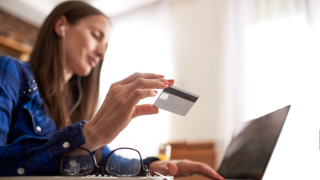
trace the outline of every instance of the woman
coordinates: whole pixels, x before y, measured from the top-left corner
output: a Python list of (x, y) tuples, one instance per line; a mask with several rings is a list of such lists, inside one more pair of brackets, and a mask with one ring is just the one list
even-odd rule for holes
[[(46, 19), (40, 30), (36, 44), (30, 58), (30, 63), (24, 63), (7, 56), (0, 58), (0, 168), (0, 175), (53, 175), (57, 170), (62, 156), (75, 150), (80, 147), (93, 151), (98, 150), (100, 157), (99, 164), (104, 161), (110, 151), (105, 145), (110, 143), (128, 124), (132, 119), (138, 116), (158, 113), (158, 109), (150, 104), (136, 105), (141, 99), (155, 96), (157, 91), (151, 89), (163, 89), (174, 84), (174, 80), (167, 80), (161, 75), (142, 73), (136, 73), (112, 85), (99, 111), (94, 115), (97, 105), (98, 97), (100, 72), (105, 52), (109, 41), (110, 31), (110, 20), (98, 10), (85, 3), (76, 1), (68, 1), (57, 6)], [(166, 175), (174, 175), (198, 173), (216, 179), (223, 179), (214, 170), (204, 164), (187, 160), (178, 160), (166, 162), (160, 161), (156, 158), (148, 158), (143, 161), (150, 169)]]

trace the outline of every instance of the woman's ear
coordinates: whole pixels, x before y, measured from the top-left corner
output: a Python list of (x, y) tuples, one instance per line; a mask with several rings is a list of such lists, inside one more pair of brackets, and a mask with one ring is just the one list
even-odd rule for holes
[(67, 23), (67, 20), (65, 16), (63, 14), (57, 21), (54, 26), (54, 30), (56, 34), (60, 37), (62, 37), (62, 32), (61, 28), (62, 26), (66, 27)]

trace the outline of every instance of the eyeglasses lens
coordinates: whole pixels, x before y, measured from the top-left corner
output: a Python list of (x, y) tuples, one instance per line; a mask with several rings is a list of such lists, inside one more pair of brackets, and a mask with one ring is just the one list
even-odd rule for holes
[(140, 172), (142, 167), (141, 166), (141, 159), (139, 153), (133, 150), (129, 149), (119, 149), (111, 154), (107, 162), (105, 167), (107, 172), (114, 175), (121, 176), (137, 176)]
[(62, 161), (62, 171), (63, 171), (65, 175), (76, 175), (80, 176), (83, 175), (87, 175), (94, 171), (94, 167), (95, 167), (93, 158), (91, 156), (90, 152), (84, 149), (78, 149), (74, 151), (65, 155)]

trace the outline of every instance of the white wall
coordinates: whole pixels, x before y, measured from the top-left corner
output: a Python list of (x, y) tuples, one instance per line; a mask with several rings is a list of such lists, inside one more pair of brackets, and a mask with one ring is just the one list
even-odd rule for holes
[(174, 76), (176, 83), (174, 85), (201, 96), (185, 117), (173, 114), (171, 115), (169, 131), (169, 142), (186, 141), (190, 142), (211, 141), (218, 139), (221, 131), (221, 116), (220, 112), (221, 100), (221, 61), (222, 61), (220, 52), (222, 44), (221, 35), (222, 33), (221, 24), (223, 20), (224, 9), (226, 5), (225, 1), (221, 0), (176, 0), (171, 2), (171, 22), (173, 30), (172, 35), (173, 46)]

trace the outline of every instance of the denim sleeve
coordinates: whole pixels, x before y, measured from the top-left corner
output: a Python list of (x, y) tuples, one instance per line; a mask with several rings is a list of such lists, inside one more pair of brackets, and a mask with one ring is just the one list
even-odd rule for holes
[(11, 121), (13, 110), (17, 103), (19, 94), (19, 72), (14, 62), (10, 60), (10, 57), (0, 57), (0, 175), (6, 176), (15, 175), (50, 175), (55, 173), (58, 169), (60, 160), (63, 154), (70, 152), (82, 145), (86, 143), (82, 130), (82, 126), (87, 122), (81, 121), (73, 124), (53, 133), (48, 134), (44, 136), (34, 137), (25, 135), (20, 137), (10, 144), (7, 144), (7, 137)]
[[(17, 171), (22, 168), (24, 172), (23, 175), (53, 175), (57, 172), (62, 155), (72, 151), (86, 143), (85, 138), (82, 132), (82, 127), (85, 122), (81, 121), (81, 122), (74, 123), (54, 133), (51, 133), (45, 136), (40, 137), (22, 136), (16, 140), (12, 144), (6, 145), (0, 145), (0, 175), (4, 175), (8, 176), (13, 175), (21, 175)], [(68, 146), (65, 146), (67, 142)]]

